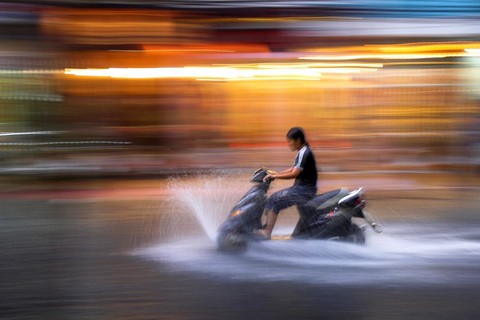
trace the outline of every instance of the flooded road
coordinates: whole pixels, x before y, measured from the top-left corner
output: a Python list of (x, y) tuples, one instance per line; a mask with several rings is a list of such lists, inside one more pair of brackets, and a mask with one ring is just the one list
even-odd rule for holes
[[(383, 226), (382, 235), (367, 229), (367, 243), (363, 246), (342, 243), (311, 241), (274, 241), (257, 243), (240, 255), (227, 255), (216, 251), (214, 242), (215, 230), (233, 204), (249, 187), (245, 174), (206, 175), (154, 180), (116, 180), (43, 182), (2, 193), (0, 245), (2, 256), (0, 263), (0, 307), (2, 319), (357, 319), (474, 319), (480, 316), (477, 305), (480, 298), (480, 218), (477, 201), (480, 191), (474, 178), (456, 177), (380, 176), (376, 175), (324, 177), (320, 190), (326, 191), (340, 185), (364, 185), (367, 189), (367, 207)], [(290, 210), (281, 215), (275, 233), (288, 234), (296, 220), (296, 211)]]

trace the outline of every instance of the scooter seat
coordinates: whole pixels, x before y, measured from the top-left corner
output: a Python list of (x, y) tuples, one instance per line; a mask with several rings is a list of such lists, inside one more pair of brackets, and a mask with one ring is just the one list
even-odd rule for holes
[(360, 188), (351, 192), (347, 195), (339, 200), (338, 203), (340, 204), (345, 203), (356, 197), (360, 194), (363, 193), (363, 189), (361, 186)]
[(302, 206), (301, 205), (302, 209), (306, 209), (306, 212), (312, 211), (321, 211), (334, 205), (338, 203), (338, 201), (344, 197), (349, 194), (349, 190), (342, 188), (315, 196), (314, 198)]

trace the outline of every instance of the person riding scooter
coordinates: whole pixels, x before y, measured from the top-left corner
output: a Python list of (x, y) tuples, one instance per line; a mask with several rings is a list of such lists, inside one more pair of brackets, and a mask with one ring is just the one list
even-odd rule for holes
[(293, 166), (281, 172), (271, 172), (264, 178), (268, 180), (281, 179), (295, 179), (293, 186), (276, 192), (271, 195), (266, 205), (266, 221), (265, 228), (258, 230), (257, 234), (265, 239), (270, 239), (275, 224), (280, 211), (294, 205), (301, 205), (312, 199), (317, 194), (317, 167), (314, 155), (306, 139), (305, 134), (303, 129), (299, 127), (292, 127), (285, 136), (291, 151), (297, 151), (297, 153)]

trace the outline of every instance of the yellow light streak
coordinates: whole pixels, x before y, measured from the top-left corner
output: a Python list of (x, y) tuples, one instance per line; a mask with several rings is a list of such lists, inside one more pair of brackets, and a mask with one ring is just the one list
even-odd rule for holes
[(159, 78), (192, 78), (200, 80), (243, 80), (255, 78), (300, 77), (305, 78), (318, 79), (322, 76), (317, 69), (311, 68), (293, 68), (271, 69), (238, 68), (226, 67), (185, 67), (181, 68), (119, 68), (97, 69), (65, 69), (65, 74), (69, 75), (95, 77), (128, 78), (132, 79)]
[(228, 64), (228, 66), (238, 68), (243, 68), (247, 67), (251, 68), (270, 69), (293, 68), (299, 69), (300, 68), (314, 68), (320, 70), (324, 68), (357, 68), (360, 70), (374, 69), (378, 69), (383, 67), (383, 63), (360, 62), (352, 61), (346, 62), (332, 61), (327, 62), (316, 62), (302, 63), (297, 62), (287, 63), (280, 63), (243, 64)]
[(90, 77), (102, 77), (136, 79), (161, 78), (190, 78), (203, 81), (232, 81), (258, 79), (259, 80), (276, 80), (280, 79), (303, 80), (317, 80), (321, 78), (322, 73), (339, 74), (351, 74), (365, 72), (375, 72), (384, 65), (376, 63), (364, 64), (360, 63), (338, 64), (330, 64), (323, 63), (319, 64), (270, 64), (248, 65), (225, 66), (203, 67), (158, 68), (116, 68), (96, 69), (92, 68), (84, 69), (65, 69), (65, 74), (68, 75)]
[(339, 61), (346, 60), (376, 59), (385, 60), (403, 60), (426, 59), (438, 58), (457, 57), (462, 57), (468, 55), (464, 52), (457, 52), (455, 53), (431, 53), (427, 54), (417, 53), (399, 53), (395, 54), (391, 53), (387, 54), (376, 53), (372, 53), (352, 55), (344, 55), (340, 54), (332, 55), (311, 55), (307, 56), (299, 57), (299, 59), (304, 60), (335, 60)]
[(351, 61), (365, 59), (394, 60), (432, 59), (437, 58), (462, 57), (479, 54), (478, 50), (480, 43), (476, 42), (436, 42), (432, 43), (407, 43), (388, 45), (368, 45), (351, 47), (306, 49), (303, 56), (299, 57), (300, 60), (321, 60), (330, 62), (337, 61)]
[(480, 56), (480, 48), (468, 48), (466, 50), (465, 48), (465, 52), (469, 55), (467, 56)]

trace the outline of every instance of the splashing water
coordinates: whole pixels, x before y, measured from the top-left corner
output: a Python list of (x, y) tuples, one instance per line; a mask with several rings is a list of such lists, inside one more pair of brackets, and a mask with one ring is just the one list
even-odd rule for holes
[(192, 213), (208, 237), (199, 238), (183, 237), (174, 242), (160, 244), (149, 248), (143, 248), (134, 253), (148, 259), (171, 265), (173, 272), (193, 272), (227, 279), (253, 281), (274, 281), (283, 280), (323, 285), (327, 283), (352, 285), (374, 283), (418, 285), (422, 283), (427, 284), (452, 283), (466, 285), (480, 281), (480, 274), (477, 267), (480, 262), (480, 240), (476, 226), (465, 224), (452, 225), (436, 224), (430, 220), (427, 224), (417, 223), (385, 224), (384, 234), (377, 234), (367, 229), (367, 243), (363, 246), (332, 241), (312, 240), (269, 241), (252, 243), (244, 254), (228, 255), (218, 252), (213, 244), (218, 226), (222, 223), (233, 206), (249, 188), (244, 176), (237, 173), (223, 173), (171, 180), (169, 188), (178, 205), (183, 205)]
[(219, 172), (218, 174), (206, 175), (200, 175), (190, 179), (172, 180), (169, 186), (170, 192), (177, 202), (187, 207), (194, 216), (210, 240), (215, 239), (218, 226), (224, 221), (236, 201), (240, 199), (242, 192), (242, 188), (247, 190), (248, 186), (245, 186), (244, 181), (239, 179), (240, 173), (225, 173)]
[[(354, 244), (331, 241), (311, 240), (267, 241), (252, 243), (245, 253), (237, 255), (223, 254), (215, 250), (211, 242), (205, 239), (186, 239), (170, 244), (143, 249), (139, 254), (148, 259), (171, 265), (174, 272), (190, 272), (239, 281), (290, 281), (321, 285), (327, 284), (344, 285), (360, 285), (377, 283), (413, 285), (428, 284), (459, 284), (467, 286), (480, 280), (477, 266), (480, 261), (480, 239), (465, 238), (465, 231), (470, 234), (477, 230), (449, 231), (439, 229), (432, 234), (431, 226), (419, 231), (418, 225), (401, 225), (387, 226), (385, 233), (379, 235), (368, 231), (366, 245), (362, 246)], [(424, 233), (428, 228), (430, 233)]]

